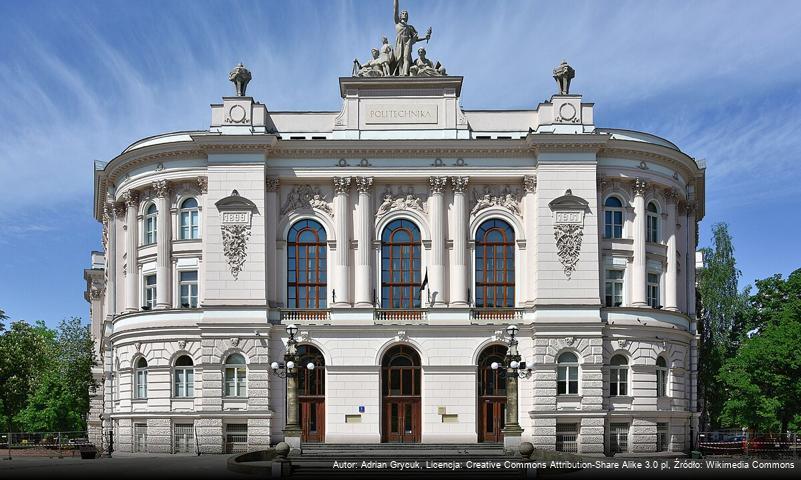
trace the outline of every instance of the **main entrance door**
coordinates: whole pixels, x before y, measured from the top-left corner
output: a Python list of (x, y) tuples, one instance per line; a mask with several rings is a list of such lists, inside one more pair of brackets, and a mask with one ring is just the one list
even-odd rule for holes
[[(478, 436), (479, 442), (487, 442), (498, 443), (503, 441), (503, 435), (501, 431), (505, 425), (506, 395), (506, 373), (503, 367), (503, 360), (507, 350), (505, 346), (495, 345), (486, 348), (479, 357), (478, 366)], [(492, 368), (493, 363), (497, 363), (497, 369)]]
[(415, 350), (404, 345), (391, 348), (384, 356), (382, 362), (382, 442), (413, 443), (419, 443), (421, 439), (421, 410), (420, 401), (421, 379), (420, 358)]
[[(301, 345), (297, 347), (300, 360), (298, 372), (298, 396), (301, 431), (301, 438), (303, 442), (312, 443), (323, 442), (325, 437), (325, 386), (324, 359), (318, 349), (309, 345)], [(313, 369), (308, 368), (309, 363), (313, 364)]]

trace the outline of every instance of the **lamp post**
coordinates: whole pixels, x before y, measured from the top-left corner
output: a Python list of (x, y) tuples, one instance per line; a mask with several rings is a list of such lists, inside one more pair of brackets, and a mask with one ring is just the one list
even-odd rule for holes
[(519, 328), (515, 325), (509, 325), (506, 329), (509, 338), (509, 346), (502, 365), (495, 362), (491, 363), (491, 368), (496, 370), (501, 367), (506, 368), (506, 389), (507, 401), (505, 416), (505, 425), (502, 431), (504, 435), (504, 450), (509, 451), (516, 451), (521, 443), (521, 435), (523, 431), (519, 424), (518, 417), (518, 378), (528, 377), (531, 373), (531, 369), (527, 369), (526, 365), (518, 351), (518, 342), (516, 338)]
[(286, 393), (287, 397), (286, 410), (286, 424), (283, 430), (284, 436), (284, 441), (290, 446), (293, 451), (301, 451), (301, 428), (299, 422), (298, 379), (299, 358), (297, 352), (297, 340), (294, 338), (298, 331), (298, 326), (291, 324), (286, 326), (286, 331), (289, 336), (286, 352), (284, 355), (284, 363), (272, 362), (271, 367), (274, 373), (278, 376), (286, 379)]

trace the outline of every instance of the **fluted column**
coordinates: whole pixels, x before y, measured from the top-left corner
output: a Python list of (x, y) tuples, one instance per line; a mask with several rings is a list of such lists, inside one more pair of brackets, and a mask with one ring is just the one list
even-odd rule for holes
[(430, 177), (429, 181), (431, 189), (430, 203), (431, 213), (431, 253), (429, 271), (429, 282), (433, 306), (444, 306), (446, 302), (444, 288), (444, 271), (445, 227), (443, 190), (447, 182), (447, 177)]
[(458, 307), (464, 307), (468, 306), (467, 285), (468, 274), (467, 267), (467, 241), (468, 237), (467, 220), (467, 211), (465, 194), (468, 183), (468, 177), (456, 177), (451, 178), (453, 190), (453, 215), (454, 225), (453, 230), (454, 234), (453, 243), (453, 263), (450, 269), (450, 305)]
[(678, 301), (677, 297), (678, 285), (677, 254), (676, 218), (677, 214), (676, 195), (674, 190), (670, 189), (665, 192), (665, 197), (667, 201), (667, 206), (666, 210), (667, 216), (664, 230), (667, 241), (667, 267), (665, 277), (665, 310), (678, 311)]
[(126, 255), (125, 286), (125, 311), (132, 312), (138, 310), (138, 267), (137, 263), (138, 249), (137, 219), (138, 199), (138, 194), (136, 191), (128, 190), (121, 195), (126, 206), (126, 218), (125, 233)]
[(156, 280), (157, 284), (156, 289), (156, 309), (163, 309), (171, 308), (172, 304), (171, 299), (171, 245), (169, 196), (170, 186), (168, 182), (164, 180), (152, 182), (152, 186), (156, 199), (156, 204), (158, 212), (157, 219), (157, 255)]
[(634, 222), (633, 242), (634, 250), (632, 282), (632, 305), (636, 307), (643, 307), (647, 305), (646, 260), (646, 222), (645, 201), (644, 197), (646, 188), (646, 183), (644, 180), (637, 178), (634, 183), (633, 187), (634, 199), (634, 211), (635, 215)]
[(373, 218), (371, 204), (371, 193), (373, 182), (373, 177), (359, 177), (355, 179), (358, 192), (357, 217), (357, 245), (355, 255), (355, 307), (371, 307), (373, 303), (371, 283), (371, 261), (370, 263)]
[(278, 295), (278, 268), (276, 248), (277, 229), (278, 211), (278, 192), (280, 183), (278, 177), (266, 177), (265, 217), (266, 279), (266, 292), (268, 305), (274, 306), (279, 302)]
[(349, 204), (349, 193), (352, 177), (334, 177), (333, 181), (335, 193), (334, 203), (336, 236), (336, 259), (334, 281), (331, 290), (335, 295), (334, 307), (346, 307), (351, 305), (351, 300), (349, 280), (349, 252), (350, 242), (349, 219), (350, 215)]

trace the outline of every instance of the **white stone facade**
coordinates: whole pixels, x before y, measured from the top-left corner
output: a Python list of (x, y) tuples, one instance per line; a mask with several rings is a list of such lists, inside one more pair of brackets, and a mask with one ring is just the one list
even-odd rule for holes
[[(471, 443), (479, 441), (478, 359), (485, 347), (506, 342), (505, 325), (519, 325), (520, 352), (531, 371), (519, 384), (521, 439), (544, 449), (557, 449), (565, 440), (556, 434), (575, 428), (577, 452), (601, 455), (622, 444), (629, 453), (688, 449), (696, 423), (697, 346), (695, 312), (695, 269), (696, 227), (704, 212), (704, 169), (670, 142), (644, 133), (596, 128), (592, 106), (576, 95), (558, 95), (527, 111), (471, 111), (460, 108), (461, 77), (435, 78), (339, 79), (344, 104), (341, 112), (272, 112), (249, 97), (228, 97), (213, 107), (210, 130), (167, 134), (141, 140), (95, 171), (95, 216), (103, 225), (103, 249), (85, 274), (100, 365), (95, 372), (101, 385), (93, 395), (90, 427), (93, 440), (107, 448), (111, 434), (116, 451), (219, 453), (233, 448), (233, 431), (247, 430), (244, 449), (259, 449), (282, 440), (285, 414), (284, 380), (272, 374), (269, 363), (283, 359), (288, 322), (300, 326), (300, 343), (317, 347), (325, 359), (324, 441), (328, 443), (377, 443), (382, 441), (381, 356), (399, 343), (414, 348), (421, 358), (420, 441), (424, 443)], [(427, 272), (428, 284), (419, 309), (391, 310), (381, 308), (382, 231), (397, 218), (412, 222), (420, 230), (420, 272)], [(298, 220), (317, 220), (325, 228), (327, 287), (323, 309), (287, 309), (288, 231)], [(476, 308), (476, 233), (484, 221), (494, 219), (505, 221), (514, 230), (514, 301), (508, 309)], [(246, 381), (240, 395), (225, 395), (225, 361), (232, 352), (245, 356)], [(558, 357), (566, 351), (577, 356), (577, 392), (558, 393)], [(626, 358), (626, 395), (610, 395), (610, 360), (618, 353)], [(619, 238), (606, 238), (605, 202), (611, 195), (621, 201)], [(184, 354), (192, 359), (192, 389), (177, 383), (176, 360)], [(657, 358), (666, 361), (666, 391), (658, 393)], [(606, 288), (615, 270), (621, 277), (608, 307)], [(137, 391), (138, 370), (146, 371), (146, 390)], [(188, 198), (197, 201), (196, 217), (183, 204)], [(652, 203), (656, 227), (648, 238)], [(196, 272), (196, 303), (192, 296), (192, 272)], [(147, 211), (156, 205), (155, 224)]]

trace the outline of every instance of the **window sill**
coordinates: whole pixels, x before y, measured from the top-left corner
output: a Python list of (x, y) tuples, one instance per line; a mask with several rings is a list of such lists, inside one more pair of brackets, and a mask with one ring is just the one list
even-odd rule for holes
[(584, 396), (580, 394), (557, 394), (557, 399), (570, 400), (581, 400)]
[(135, 398), (130, 401), (133, 403), (147, 403), (148, 399), (149, 398)]
[(203, 238), (196, 238), (192, 239), (176, 239), (172, 240), (173, 243), (180, 244), (188, 243), (201, 242)]
[(195, 400), (196, 397), (195, 396), (177, 397), (174, 396), (170, 398), (173, 401), (191, 401)]

